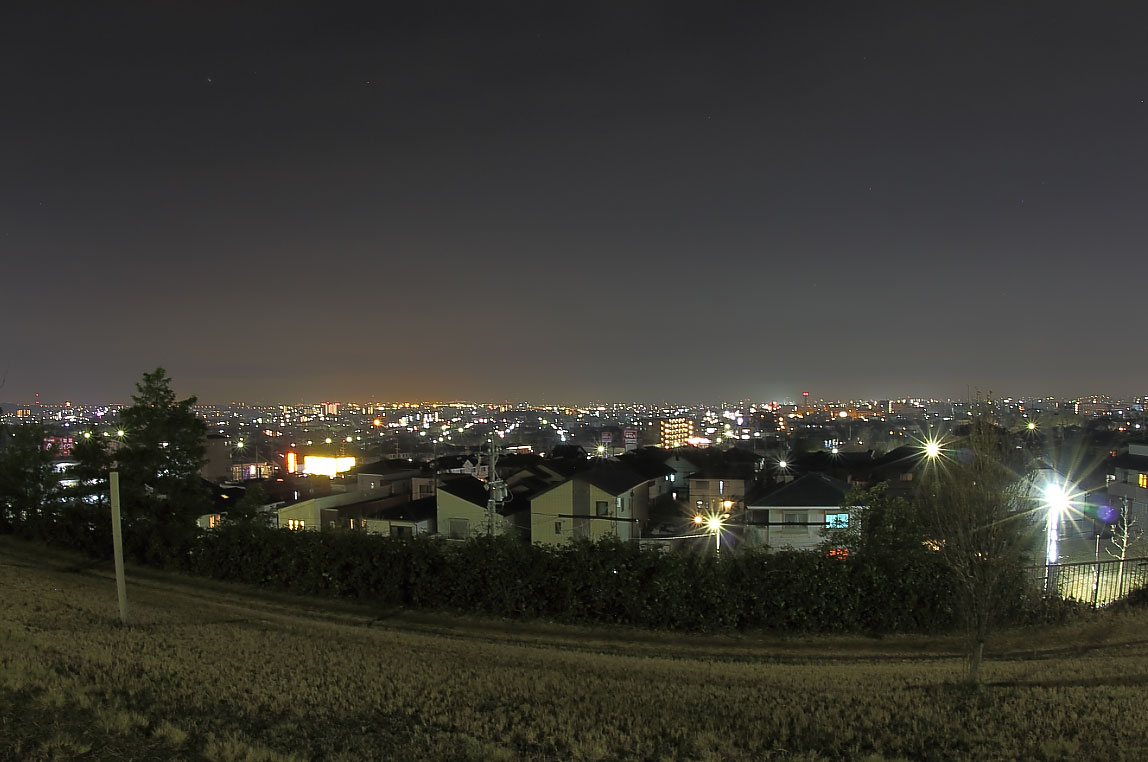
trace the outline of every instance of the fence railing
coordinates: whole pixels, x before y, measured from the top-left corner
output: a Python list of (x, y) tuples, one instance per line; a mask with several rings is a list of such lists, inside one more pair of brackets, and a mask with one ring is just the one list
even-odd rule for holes
[(1037, 585), (1048, 593), (1089, 604), (1095, 607), (1107, 605), (1122, 599), (1134, 590), (1148, 585), (1148, 556), (1121, 560), (1116, 559), (1043, 565), (1030, 567), (1029, 572)]

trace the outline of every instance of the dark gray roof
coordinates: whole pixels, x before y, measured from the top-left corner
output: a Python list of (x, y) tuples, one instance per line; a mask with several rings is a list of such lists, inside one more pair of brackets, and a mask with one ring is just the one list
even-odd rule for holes
[(577, 474), (575, 478), (581, 479), (615, 496), (619, 495), (638, 485), (648, 481), (647, 477), (624, 464), (612, 461), (601, 461), (586, 471)]
[(590, 467), (579, 471), (569, 478), (561, 482), (548, 484), (543, 492), (548, 492), (572, 481), (581, 481), (595, 486), (613, 496), (617, 496), (647, 481), (647, 478), (624, 465), (615, 461), (597, 461)]
[(437, 514), (436, 500), (433, 496), (382, 509), (369, 516), (373, 518), (394, 521), (406, 521), (419, 522), (435, 518)]
[(347, 473), (352, 474), (389, 475), (397, 473), (415, 471), (419, 469), (409, 461), (404, 459), (385, 459), (369, 463), (358, 464), (350, 469)]
[(666, 465), (666, 455), (664, 451), (659, 451), (655, 456), (640, 450), (636, 450), (619, 456), (615, 460), (649, 479), (669, 475), (675, 473), (673, 469)]
[(454, 474), (450, 475), (441, 475), (438, 490), (452, 495), (482, 507), (486, 507), (489, 495), (484, 483), (472, 476), (464, 474)]
[(747, 507), (784, 507), (788, 506), (801, 507), (840, 506), (850, 487), (847, 483), (819, 473), (810, 473), (786, 484), (765, 496), (747, 505)]
[[(487, 508), (489, 499), (489, 493), (484, 482), (468, 475), (456, 474), (440, 475), (438, 491), (448, 493), (482, 508)], [(506, 501), (501, 504), (498, 510), (500, 515), (507, 516), (529, 509), (532, 493), (528, 490), (512, 489)]]

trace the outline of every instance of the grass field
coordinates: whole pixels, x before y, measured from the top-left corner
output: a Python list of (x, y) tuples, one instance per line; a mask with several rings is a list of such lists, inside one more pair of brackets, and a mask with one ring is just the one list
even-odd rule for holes
[(1006, 632), (989, 643), (984, 686), (975, 691), (959, 683), (963, 667), (957, 638), (706, 637), (415, 615), (297, 599), (129, 568), (130, 627), (119, 626), (111, 569), (0, 537), (0, 760), (211, 760), (219, 762), (386, 759), (425, 760), (1143, 760), (1148, 755), (1148, 618), (1143, 612), (1108, 614), (1060, 628)]

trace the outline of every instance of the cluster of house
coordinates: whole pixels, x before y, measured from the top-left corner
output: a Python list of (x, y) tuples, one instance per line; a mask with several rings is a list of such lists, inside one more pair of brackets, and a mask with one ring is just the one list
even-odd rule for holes
[[(838, 457), (821, 468), (816, 460), (786, 470), (749, 451), (685, 448), (670, 451), (650, 446), (610, 458), (591, 458), (580, 447), (554, 451), (550, 456), (518, 455), (500, 457), (492, 474), (486, 456), (444, 458), (426, 465), (400, 460), (361, 465), (343, 477), (344, 491), (292, 502), (272, 508), (278, 527), (302, 530), (344, 528), (399, 537), (436, 534), (456, 541), (484, 534), (513, 534), (536, 544), (557, 545), (576, 539), (599, 540), (608, 537), (654, 545), (705, 536), (711, 518), (718, 518), (727, 541), (777, 549), (819, 547), (826, 529), (846, 525), (845, 496), (851, 487), (884, 480), (902, 484), (911, 480), (916, 458), (895, 452), (879, 457), (863, 454), (869, 461), (841, 471)], [(221, 515), (203, 516), (202, 526), (215, 526)]]

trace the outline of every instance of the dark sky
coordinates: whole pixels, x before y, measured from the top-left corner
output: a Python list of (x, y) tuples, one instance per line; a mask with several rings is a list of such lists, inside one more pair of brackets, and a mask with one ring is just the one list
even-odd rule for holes
[(1140, 3), (641, 3), (603, 2), (293, 4), (32, 2), (0, 12), (0, 361), (8, 376), (0, 400), (124, 400), (143, 371), (164, 365), (181, 393), (211, 401), (355, 399), (703, 400), (814, 397), (962, 396), (970, 386), (1003, 394), (1145, 393), (1148, 352), (1142, 351), (1148, 205), (1148, 12)]

